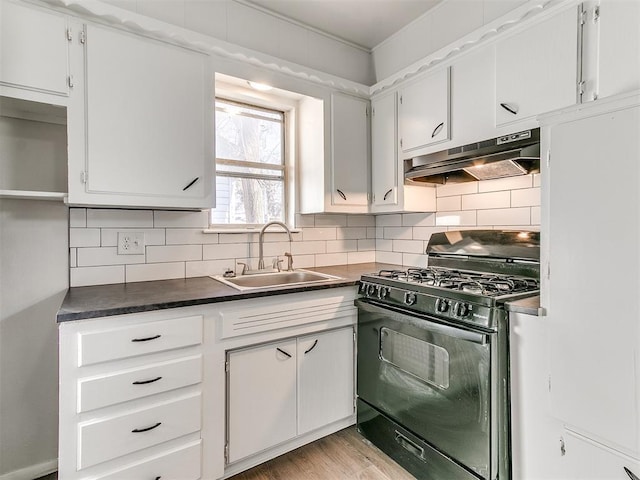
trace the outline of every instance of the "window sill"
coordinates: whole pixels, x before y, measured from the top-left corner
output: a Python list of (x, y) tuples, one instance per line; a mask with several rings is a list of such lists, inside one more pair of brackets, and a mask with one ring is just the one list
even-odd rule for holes
[[(251, 227), (247, 227), (245, 228), (211, 228), (202, 230), (202, 233), (206, 234), (233, 233), (243, 234), (252, 233), (260, 233), (261, 228)], [(266, 233), (287, 233), (281, 228), (277, 230), (275, 229), (269, 229)], [(293, 228), (289, 230), (292, 233), (298, 233), (302, 231), (300, 228)]]

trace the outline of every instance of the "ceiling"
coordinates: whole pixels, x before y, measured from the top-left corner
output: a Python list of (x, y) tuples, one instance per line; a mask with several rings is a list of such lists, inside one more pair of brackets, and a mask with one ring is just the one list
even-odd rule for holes
[(442, 0), (244, 0), (243, 3), (251, 4), (350, 42), (370, 50), (387, 38), (438, 4)]

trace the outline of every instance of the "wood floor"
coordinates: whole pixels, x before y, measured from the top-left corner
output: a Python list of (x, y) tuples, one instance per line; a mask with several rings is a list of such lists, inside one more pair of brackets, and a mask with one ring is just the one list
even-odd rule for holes
[[(350, 427), (331, 435), (323, 438), (230, 478), (229, 480), (415, 480), (415, 478), (400, 467), (383, 453), (357, 433), (355, 427)], [(56, 480), (58, 475), (54, 473), (37, 480)]]
[(415, 480), (415, 478), (400, 467), (392, 460), (357, 433), (355, 427), (350, 427), (341, 431), (295, 450), (230, 478), (229, 480)]

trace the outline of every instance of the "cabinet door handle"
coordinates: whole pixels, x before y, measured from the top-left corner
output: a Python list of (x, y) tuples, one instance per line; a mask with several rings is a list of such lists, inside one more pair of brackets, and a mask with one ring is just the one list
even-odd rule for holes
[(289, 358), (293, 357), (292, 356), (292, 355), (285, 351), (279, 348), (276, 348), (276, 350), (284, 355)]
[(187, 185), (183, 188), (183, 191), (185, 191), (195, 184), (199, 179), (201, 177), (196, 177)]
[(149, 431), (154, 429), (158, 427), (162, 424), (162, 422), (158, 422), (154, 425), (149, 427), (138, 429), (134, 429), (130, 432), (135, 433), (141, 433)]
[(157, 478), (156, 476), (154, 480), (160, 480), (161, 478), (161, 476), (157, 476)]
[(432, 133), (431, 138), (433, 138), (440, 133), (440, 132), (444, 126), (444, 122), (441, 122), (440, 124), (436, 126)]
[(518, 115), (516, 114), (518, 113), (516, 108), (512, 107), (508, 104), (504, 103), (500, 103), (500, 105), (501, 107), (509, 112), (514, 115)]
[(388, 196), (392, 193), (393, 189), (389, 189), (384, 195), (383, 197), (383, 201), (386, 201)]
[(339, 189), (336, 189), (337, 193), (342, 197), (342, 199), (346, 201), (347, 199), (346, 195)]
[(142, 338), (135, 338), (130, 341), (132, 342), (145, 342), (154, 340), (159, 338), (162, 336), (159, 334), (154, 336)]
[(624, 470), (631, 480), (640, 480), (640, 478), (637, 476), (626, 467), (623, 467)]
[(140, 381), (135, 381), (131, 383), (134, 385), (141, 385), (153, 383), (162, 379), (162, 376), (158, 376), (158, 377), (152, 379)]
[(318, 342), (318, 340), (316, 339), (310, 348), (305, 351), (304, 354), (306, 354), (310, 352), (317, 346)]

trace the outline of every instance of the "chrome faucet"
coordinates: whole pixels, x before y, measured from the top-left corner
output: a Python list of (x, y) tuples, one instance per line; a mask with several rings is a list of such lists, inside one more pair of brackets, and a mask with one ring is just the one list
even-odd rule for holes
[(290, 231), (286, 224), (282, 222), (278, 221), (273, 221), (264, 225), (260, 232), (259, 237), (259, 253), (258, 270), (262, 270), (265, 268), (264, 265), (263, 246), (264, 238), (264, 234), (267, 228), (272, 225), (278, 225), (284, 228), (288, 235), (290, 243), (292, 240), (292, 236)]

